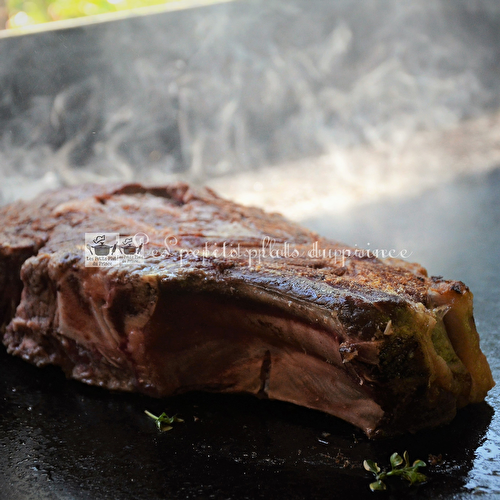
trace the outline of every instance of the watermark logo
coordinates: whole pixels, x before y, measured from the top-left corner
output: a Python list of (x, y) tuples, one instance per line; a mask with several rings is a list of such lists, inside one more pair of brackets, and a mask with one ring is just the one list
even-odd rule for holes
[(145, 246), (149, 239), (147, 235), (140, 233), (133, 236), (121, 235), (118, 233), (85, 233), (85, 267), (112, 267), (120, 264), (143, 261), (145, 254)]
[[(291, 261), (295, 259), (320, 260), (326, 260), (335, 265), (345, 266), (347, 261), (351, 259), (407, 259), (413, 254), (405, 249), (399, 251), (395, 249), (365, 249), (357, 248), (357, 244), (350, 248), (344, 247), (322, 248), (317, 240), (309, 245), (299, 245), (284, 241), (277, 241), (273, 238), (267, 236), (263, 237), (260, 243), (250, 247), (242, 246), (238, 243), (224, 241), (220, 242), (206, 242), (200, 247), (182, 247), (175, 236), (167, 236), (164, 241), (164, 250), (157, 248), (149, 254), (157, 258), (167, 258), (175, 253), (181, 266), (194, 260), (205, 264), (207, 258), (246, 260), (249, 266), (260, 265), (264, 261), (284, 259)], [(370, 243), (366, 243), (369, 248)]]
[(350, 248), (344, 247), (322, 248), (317, 240), (309, 245), (295, 245), (288, 242), (278, 241), (267, 236), (263, 238), (259, 244), (248, 247), (232, 242), (205, 242), (201, 247), (182, 246), (175, 236), (167, 236), (164, 240), (164, 249), (156, 243), (150, 249), (146, 250), (146, 246), (149, 241), (148, 235), (144, 233), (137, 233), (133, 236), (102, 232), (100, 233), (85, 233), (85, 267), (111, 267), (122, 264), (133, 263), (143, 263), (146, 258), (167, 259), (174, 255), (181, 266), (193, 261), (205, 263), (207, 259), (229, 259), (246, 260), (250, 267), (272, 259), (291, 261), (295, 259), (325, 260), (334, 265), (344, 266), (349, 259), (385, 259), (389, 258), (406, 259), (410, 257), (412, 253), (404, 249), (400, 251), (393, 249), (361, 249), (356, 246)]

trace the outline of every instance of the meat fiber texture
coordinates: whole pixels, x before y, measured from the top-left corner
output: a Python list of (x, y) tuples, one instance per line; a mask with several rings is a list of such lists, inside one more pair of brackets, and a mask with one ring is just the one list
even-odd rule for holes
[[(69, 378), (115, 390), (136, 391), (160, 398), (192, 390), (251, 393), (262, 397), (290, 402), (334, 415), (362, 429), (370, 437), (386, 436), (437, 426), (451, 421), (460, 407), (482, 401), (494, 384), (474, 323), (471, 292), (463, 283), (428, 277), (424, 268), (395, 259), (384, 260), (323, 238), (275, 214), (238, 205), (220, 198), (209, 189), (194, 189), (182, 183), (158, 187), (145, 187), (137, 184), (77, 187), (43, 194), (33, 202), (17, 202), (0, 209), (0, 322), (7, 351), (38, 366), (59, 365)], [(142, 234), (142, 259), (120, 261), (111, 267), (90, 267), (86, 258), (85, 233)]]

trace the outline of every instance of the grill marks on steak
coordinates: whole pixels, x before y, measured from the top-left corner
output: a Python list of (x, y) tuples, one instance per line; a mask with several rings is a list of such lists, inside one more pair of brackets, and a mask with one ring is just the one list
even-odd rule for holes
[[(374, 258), (320, 259), (267, 256), (249, 266), (248, 257), (216, 257), (225, 244), (258, 251), (266, 237), (278, 244), (286, 242), (305, 254), (316, 241), (321, 248), (342, 250), (347, 247), (321, 238), (275, 214), (267, 214), (258, 209), (242, 207), (222, 199), (209, 190), (191, 190), (185, 183), (152, 189), (135, 185), (89, 186), (43, 195), (35, 202), (0, 208), (0, 219), (6, 231), (0, 245), (1, 281), (15, 290), (10, 302), (1, 295), (1, 321), (9, 324), (2, 339), (10, 352), (38, 365), (57, 364), (72, 378), (114, 389), (133, 390), (160, 397), (194, 389), (252, 393), (321, 410), (347, 420), (373, 436), (405, 432), (449, 422), (460, 406), (483, 400), (493, 381), (472, 320), (472, 295), (463, 283), (431, 280), (419, 266), (398, 261), (381, 261)], [(168, 256), (146, 258), (145, 263), (111, 268), (87, 268), (84, 264), (84, 233), (97, 231), (131, 234), (144, 231), (150, 238), (149, 249), (163, 249), (165, 238), (175, 236), (176, 242)], [(186, 251), (206, 246), (210, 255), (204, 259)], [(13, 318), (12, 304), (21, 301)]]

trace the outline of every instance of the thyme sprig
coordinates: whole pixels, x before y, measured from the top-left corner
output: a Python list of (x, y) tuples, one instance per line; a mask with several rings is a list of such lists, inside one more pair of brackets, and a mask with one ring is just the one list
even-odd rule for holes
[(171, 417), (164, 412), (161, 415), (157, 416), (146, 410), (145, 411), (146, 415), (147, 415), (154, 420), (156, 425), (159, 430), (164, 432), (172, 429), (174, 427), (170, 424), (177, 423), (181, 423), (185, 421), (175, 415)]
[(425, 467), (427, 465), (421, 460), (416, 460), (410, 467), (410, 462), (408, 452), (404, 451), (403, 458), (397, 453), (393, 453), (390, 458), (391, 470), (387, 472), (381, 470), (377, 463), (376, 463), (371, 460), (365, 460), (363, 463), (364, 468), (375, 475), (376, 480), (369, 485), (372, 491), (382, 491), (388, 489), (384, 481), (389, 477), (394, 476), (398, 476), (409, 481), (411, 485), (422, 483), (426, 481), (427, 477), (417, 470), (421, 467)]

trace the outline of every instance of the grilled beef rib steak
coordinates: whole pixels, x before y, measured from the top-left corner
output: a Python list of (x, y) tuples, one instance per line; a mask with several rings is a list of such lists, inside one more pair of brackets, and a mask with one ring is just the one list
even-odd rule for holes
[[(494, 383), (474, 325), (471, 293), (462, 282), (428, 278), (424, 269), (417, 265), (356, 254), (348, 247), (329, 241), (277, 215), (238, 205), (221, 198), (208, 189), (195, 190), (181, 183), (148, 189), (138, 184), (78, 187), (47, 193), (32, 202), (19, 202), (0, 208), (0, 322), (7, 351), (39, 366), (53, 364), (61, 366), (67, 376), (94, 385), (163, 397), (191, 390), (251, 393), (327, 412), (362, 428), (370, 438), (436, 426), (451, 421), (459, 407), (482, 401)], [(144, 259), (110, 267), (86, 267), (84, 235), (98, 231), (131, 235), (140, 232), (149, 236)], [(311, 248), (328, 249), (328, 255), (311, 255)]]

